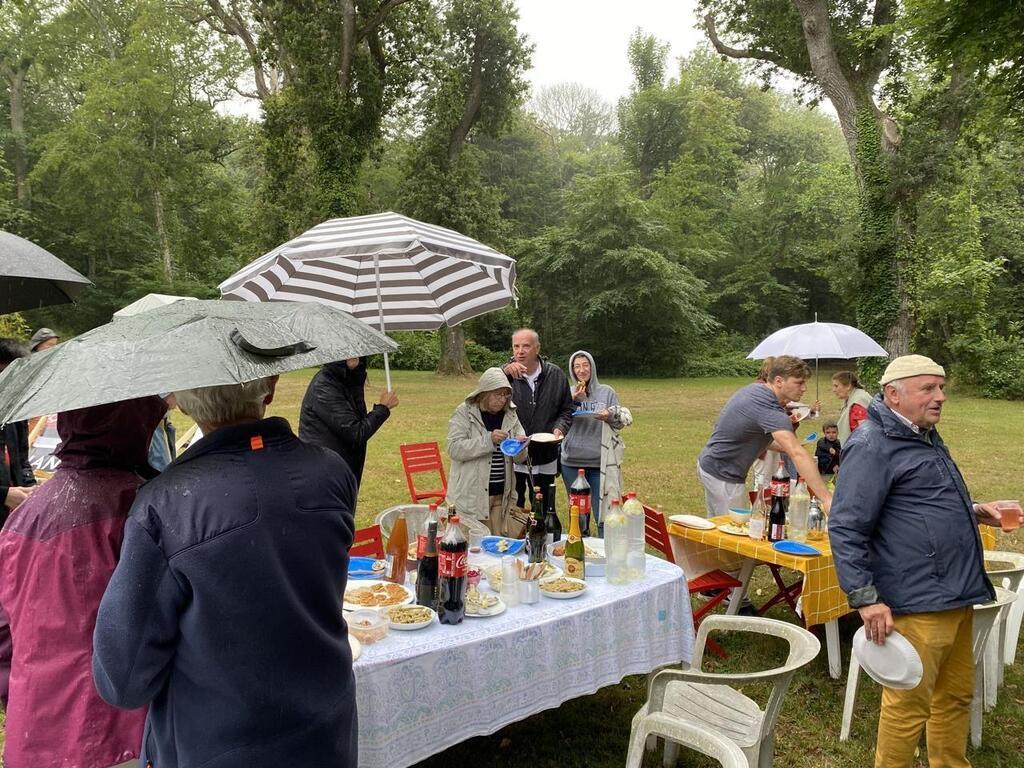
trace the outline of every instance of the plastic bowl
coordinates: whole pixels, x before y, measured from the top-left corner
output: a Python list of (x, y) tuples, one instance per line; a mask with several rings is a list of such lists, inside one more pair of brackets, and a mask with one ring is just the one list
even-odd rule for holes
[(734, 525), (741, 526), (748, 524), (751, 517), (752, 511), (751, 509), (729, 508), (729, 516), (731, 521)]
[(388, 618), (380, 612), (373, 610), (357, 610), (349, 614), (346, 618), (349, 633), (355, 637), (364, 645), (368, 645), (384, 638), (388, 634), (389, 624)]

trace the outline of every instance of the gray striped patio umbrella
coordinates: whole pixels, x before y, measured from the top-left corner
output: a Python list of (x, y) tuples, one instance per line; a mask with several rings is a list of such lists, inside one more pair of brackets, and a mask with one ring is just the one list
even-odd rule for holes
[[(298, 301), (322, 303), (343, 310), (385, 332), (399, 330), (435, 330), (444, 325), (452, 326), (507, 305), (515, 299), (515, 260), (473, 239), (444, 228), (420, 222), (390, 211), (380, 214), (328, 220), (281, 245), (227, 279), (219, 286), (224, 299), (255, 301)], [(385, 355), (386, 373), (390, 389), (390, 375)]]

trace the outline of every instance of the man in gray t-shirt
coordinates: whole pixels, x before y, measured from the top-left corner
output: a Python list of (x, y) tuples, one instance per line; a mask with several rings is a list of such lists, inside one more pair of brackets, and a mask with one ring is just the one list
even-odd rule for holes
[(784, 408), (787, 402), (799, 400), (806, 390), (806, 381), (810, 374), (808, 366), (798, 357), (781, 356), (774, 359), (768, 369), (766, 382), (755, 382), (736, 392), (721, 411), (710, 438), (698, 459), (698, 473), (705, 490), (708, 517), (726, 514), (734, 499), (746, 497), (746, 475), (756, 459), (768, 448), (788, 454), (812, 491), (828, 506), (831, 502), (831, 497), (812, 457), (805, 451), (794, 433), (792, 423)]

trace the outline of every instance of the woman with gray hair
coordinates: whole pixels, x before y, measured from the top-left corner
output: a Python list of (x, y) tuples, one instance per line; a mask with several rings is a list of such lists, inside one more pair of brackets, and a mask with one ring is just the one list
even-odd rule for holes
[(524, 447), (515, 458), (520, 461), (526, 461), (526, 436), (511, 399), (512, 389), (505, 374), (498, 368), (489, 368), (481, 376), (477, 386), (458, 406), (450, 419), (447, 440), (447, 450), (451, 460), (447, 493), (448, 503), (455, 505), (460, 515), (473, 517), (484, 521), (494, 535), (508, 534), (508, 516), (513, 503), (514, 483), (512, 467), (513, 459), (501, 451), (500, 444), (509, 437), (519, 439)]
[(126, 524), (122, 556), (100, 605), (95, 631), (93, 674), (96, 688), (106, 701), (123, 709), (149, 705), (141, 764), (227, 766), (247, 764), (355, 768), (358, 759), (352, 656), (340, 607), (346, 583), (348, 551), (353, 539), (356, 481), (344, 461), (333, 452), (299, 441), (283, 418), (262, 418), (274, 394), (277, 377), (252, 382), (176, 392), (179, 407), (195, 419), (206, 435), (140, 491)]

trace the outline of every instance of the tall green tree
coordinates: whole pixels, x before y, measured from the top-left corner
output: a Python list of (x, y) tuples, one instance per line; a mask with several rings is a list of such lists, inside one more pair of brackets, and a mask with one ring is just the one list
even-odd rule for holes
[[(445, 55), (435, 58), (424, 106), (424, 130), (413, 155), (404, 196), (405, 210), (413, 216), (497, 244), (502, 231), (499, 192), (484, 181), (481, 165), (482, 153), (474, 144), (477, 137), (498, 135), (512, 120), (523, 100), (527, 88), (524, 76), (532, 49), (517, 29), (518, 14), (511, 0), (449, 0), (441, 5), (444, 11), (442, 46)], [(465, 351), (465, 334), (461, 326), (442, 328), (442, 351), (437, 372), (452, 375), (465, 375), (471, 371)]]

